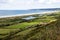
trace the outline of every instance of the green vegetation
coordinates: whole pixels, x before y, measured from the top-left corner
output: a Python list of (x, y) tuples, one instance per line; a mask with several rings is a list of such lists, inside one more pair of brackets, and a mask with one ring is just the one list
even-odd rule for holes
[(11, 31), (16, 31), (18, 29), (0, 29), (0, 34), (6, 34), (10, 32)]
[(4, 28), (12, 29), (23, 28), (30, 26), (37, 24), (39, 23), (37, 22), (31, 22), (27, 23), (29, 22), (26, 22), (22, 23), (10, 26)]
[[(20, 19), (25, 17), (18, 17), (6, 18), (0, 19), (1, 22), (0, 23), (0, 40), (60, 40), (60, 18), (59, 20), (60, 16), (60, 12), (53, 12), (55, 13), (48, 14), (44, 14), (41, 16), (38, 15), (40, 14), (36, 15), (30, 15), (30, 16), (34, 16), (38, 18), (30, 20), (29, 21)], [(1, 24), (3, 25), (4, 23), (4, 26), (1, 26)], [(28, 16), (24, 16), (27, 17), (28, 17)], [(6, 20), (3, 20), (4, 19)], [(8, 20), (8, 21), (7, 22), (7, 20)], [(11, 25), (11, 23), (12, 23), (12, 24)], [(5, 26), (5, 24), (6, 24), (6, 25)], [(8, 24), (10, 25), (7, 25)]]

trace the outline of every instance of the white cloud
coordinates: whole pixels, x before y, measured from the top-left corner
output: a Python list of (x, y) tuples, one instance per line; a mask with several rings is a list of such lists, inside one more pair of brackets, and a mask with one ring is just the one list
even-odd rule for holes
[(53, 0), (54, 3), (60, 2), (60, 0)]
[(39, 3), (44, 3), (46, 1), (44, 0), (38, 0)]
[(9, 1), (5, 0), (0, 0), (0, 3), (7, 3)]
[[(0, 0), (0, 9), (26, 9), (39, 8), (45, 8), (49, 7), (47, 8), (54, 7), (60, 7), (60, 6), (57, 6), (60, 4), (60, 0), (1, 0), (3, 1)], [(58, 3), (59, 3), (59, 4), (58, 5)]]
[(15, 1), (13, 0), (8, 0), (8, 3), (13, 3)]
[(46, 3), (48, 4), (52, 4), (60, 2), (60, 0), (47, 0)]

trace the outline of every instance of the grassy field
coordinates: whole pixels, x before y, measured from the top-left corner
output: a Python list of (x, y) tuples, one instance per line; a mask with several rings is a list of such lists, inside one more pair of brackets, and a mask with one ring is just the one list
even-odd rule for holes
[(20, 29), (0, 29), (0, 38), (3, 38), (10, 34), (12, 32), (18, 31)]
[(7, 34), (12, 31), (12, 32), (17, 30), (19, 29), (0, 29), (0, 34)]
[(34, 25), (43, 23), (47, 23), (53, 20), (57, 20), (53, 17), (55, 16), (44, 16), (41, 18), (42, 17), (37, 17), (37, 19), (32, 20), (28, 22), (25, 22), (14, 25), (8, 26), (3, 28), (14, 29), (23, 28), (28, 27)]
[[(42, 16), (37, 16), (37, 18), (29, 21), (27, 22), (21, 22), (21, 21), (19, 18), (17, 22), (17, 19), (16, 21), (15, 18), (14, 19), (15, 21), (13, 23), (16, 23), (12, 25), (9, 24), (9, 26), (5, 26), (5, 24), (3, 28), (2, 26), (0, 29), (0, 39), (3, 40), (10, 40), (8, 39), (15, 40), (60, 40), (59, 38), (60, 36), (59, 37), (60, 33), (59, 30), (60, 32), (60, 18), (59, 20), (60, 16), (59, 18), (60, 14), (60, 13), (56, 14), (50, 15), (52, 14), (48, 15), (46, 14)], [(11, 19), (8, 23), (7, 21), (7, 24), (11, 21)], [(45, 25), (43, 24), (48, 23)], [(19, 19), (20, 21), (19, 23)], [(7, 20), (8, 20), (8, 19), (7, 18)], [(5, 20), (5, 22), (6, 22), (6, 21)], [(26, 28), (28, 29), (25, 29)]]
[(6, 27), (4, 28), (12, 29), (16, 29), (28, 27), (39, 23), (37, 22), (23, 22), (25, 23), (21, 23), (14, 25)]

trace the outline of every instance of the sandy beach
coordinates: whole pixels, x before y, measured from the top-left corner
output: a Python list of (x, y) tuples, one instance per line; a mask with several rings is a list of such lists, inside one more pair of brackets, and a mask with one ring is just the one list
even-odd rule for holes
[(12, 15), (4, 16), (0, 16), (0, 18), (12, 17), (19, 16), (25, 16), (30, 15), (39, 14), (43, 14), (48, 13), (59, 12), (57, 11), (49, 11), (47, 12), (46, 12), (34, 13), (22, 14)]

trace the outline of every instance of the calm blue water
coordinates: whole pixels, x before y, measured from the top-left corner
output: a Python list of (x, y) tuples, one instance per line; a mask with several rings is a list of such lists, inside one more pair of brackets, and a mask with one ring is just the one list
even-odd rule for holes
[(36, 9), (38, 10), (34, 9), (36, 10), (32, 9), (34, 10), (0, 10), (0, 16), (5, 16), (12, 15), (21, 14), (25, 14), (34, 13), (43, 12), (52, 11), (56, 11), (54, 10), (40, 10)]

